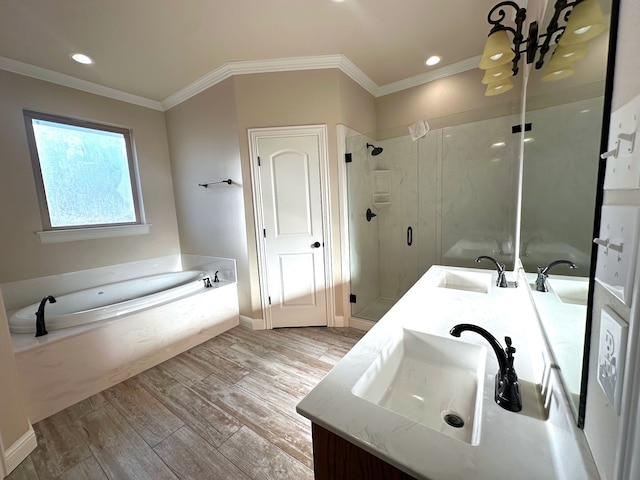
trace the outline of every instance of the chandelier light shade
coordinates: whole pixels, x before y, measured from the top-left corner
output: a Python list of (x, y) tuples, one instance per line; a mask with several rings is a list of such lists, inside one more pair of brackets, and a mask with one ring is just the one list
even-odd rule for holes
[(607, 30), (608, 26), (606, 22), (598, 0), (583, 0), (573, 8), (567, 22), (565, 31), (559, 41), (559, 45), (572, 45), (585, 42), (596, 37)]
[(512, 89), (513, 88), (513, 84), (509, 78), (495, 83), (488, 84), (485, 92), (485, 96), (492, 96), (504, 93)]
[(484, 51), (479, 66), (483, 70), (492, 69), (507, 64), (511, 63), (515, 55), (514, 51), (512, 49), (512, 45), (506, 30), (500, 29), (489, 35), (485, 44)]
[[(523, 29), (526, 19), (526, 9), (509, 0), (500, 2), (491, 9), (487, 18), (488, 22), (492, 27), (486, 42), (479, 66), (485, 73), (481, 83), (488, 85), (484, 95), (490, 96), (503, 93), (514, 87), (503, 68), (510, 68), (512, 76), (519, 72), (519, 60), (524, 55), (527, 64), (535, 63), (535, 69), (543, 68), (546, 56), (553, 46), (557, 46), (543, 74), (543, 81), (561, 80), (575, 73), (573, 62), (585, 57), (588, 51), (585, 43), (606, 31), (608, 27), (598, 0), (555, 0), (553, 15), (543, 33), (539, 35), (538, 21), (530, 22), (527, 37), (523, 36)], [(512, 26), (505, 23), (509, 9), (516, 11)]]
[(498, 82), (508, 78), (512, 76), (513, 72), (511, 68), (510, 62), (505, 64), (498, 67), (486, 70), (482, 82), (484, 84), (489, 84)]
[(588, 52), (587, 47), (585, 43), (577, 43), (579, 44), (567, 45), (558, 45), (555, 50), (553, 55), (552, 60), (556, 58), (565, 60), (570, 62), (574, 62), (586, 56)]
[(574, 74), (575, 70), (572, 63), (568, 62), (564, 63), (556, 62), (554, 64), (553, 59), (545, 69), (543, 73), (542, 81), (548, 82), (560, 80), (568, 77)]

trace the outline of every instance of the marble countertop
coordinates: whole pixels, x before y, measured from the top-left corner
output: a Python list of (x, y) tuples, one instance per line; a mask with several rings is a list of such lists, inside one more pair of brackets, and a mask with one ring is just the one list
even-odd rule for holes
[[(569, 458), (549, 441), (548, 416), (540, 391), (540, 383), (545, 369), (539, 328), (527, 287), (522, 282), (518, 288), (495, 288), (495, 270), (472, 270), (476, 272), (491, 273), (494, 281), (489, 293), (478, 293), (434, 286), (444, 270), (470, 270), (451, 267), (433, 266), (297, 406), (298, 412), (315, 423), (419, 479), (541, 479), (565, 478), (566, 466), (558, 466), (563, 462), (577, 462), (583, 472), (582, 459)], [(442, 434), (408, 418), (369, 402), (353, 394), (352, 388), (392, 337), (403, 327), (450, 338), (449, 330), (458, 323), (472, 323), (487, 329), (504, 345), (504, 336), (510, 336), (517, 350), (514, 364), (519, 378), (523, 401), (523, 411), (516, 413), (501, 408), (494, 401), (494, 378), (499, 366), (494, 353), (482, 336), (465, 331), (459, 340), (487, 347), (480, 436), (479, 445), (471, 445)]]

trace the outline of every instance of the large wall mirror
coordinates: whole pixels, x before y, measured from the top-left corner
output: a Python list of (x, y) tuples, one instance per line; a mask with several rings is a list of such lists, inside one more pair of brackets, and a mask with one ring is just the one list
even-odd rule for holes
[[(543, 81), (544, 70), (532, 70), (527, 87), (525, 120), (532, 128), (525, 134), (520, 253), (520, 259), (527, 273), (534, 302), (555, 361), (560, 370), (565, 389), (571, 399), (579, 426), (584, 423), (584, 391), (582, 387), (585, 334), (589, 332), (588, 295), (591, 271), (593, 229), (598, 200), (601, 141), (603, 124), (609, 116), (610, 84), (607, 80), (609, 45), (611, 36), (610, 31), (589, 41), (587, 54), (574, 63), (575, 74), (559, 81)], [(618, 11), (611, 5), (618, 0), (601, 0), (601, 5), (608, 21)], [(538, 274), (541, 269), (548, 277), (543, 281), (547, 291), (540, 291), (543, 280)]]

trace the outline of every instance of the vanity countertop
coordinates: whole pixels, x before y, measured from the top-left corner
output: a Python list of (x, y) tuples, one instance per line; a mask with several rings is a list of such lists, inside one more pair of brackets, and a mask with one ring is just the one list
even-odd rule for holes
[[(461, 269), (453, 267), (433, 266), (355, 346), (297, 406), (298, 412), (315, 423), (418, 479), (512, 479), (597, 478), (590, 455), (583, 442), (576, 448), (563, 449), (575, 434), (575, 429), (567, 425), (559, 427), (549, 424), (549, 404), (555, 409), (562, 392), (551, 392), (554, 402), (545, 401), (540, 392), (541, 378), (548, 378), (542, 352), (542, 339), (526, 285), (521, 284), (518, 288), (495, 288), (496, 271)], [(494, 402), (494, 378), (499, 366), (495, 354), (483, 338), (471, 332), (464, 332), (459, 340), (487, 347), (480, 434), (478, 445), (471, 445), (450, 437), (353, 394), (352, 388), (386, 345), (402, 328), (450, 338), (449, 330), (458, 323), (472, 323), (488, 330), (504, 345), (504, 336), (510, 336), (516, 349), (514, 365), (518, 375), (522, 394), (523, 410), (515, 414), (502, 408)], [(491, 273), (493, 281), (489, 293), (479, 293), (435, 286), (445, 270)], [(548, 390), (544, 398), (550, 399)]]

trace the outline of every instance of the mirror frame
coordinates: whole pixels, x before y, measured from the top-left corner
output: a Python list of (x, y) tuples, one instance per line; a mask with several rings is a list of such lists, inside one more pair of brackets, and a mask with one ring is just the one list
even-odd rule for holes
[[(606, 159), (602, 159), (600, 155), (608, 150), (609, 132), (612, 103), (619, 20), (620, 0), (611, 0), (611, 5), (608, 52), (605, 85), (600, 149), (598, 153), (598, 170), (594, 221), (592, 238), (598, 237), (600, 231), (601, 217), (601, 212), (604, 196), (604, 180), (606, 169)], [(597, 245), (592, 243), (591, 252), (591, 262), (589, 276), (585, 332), (583, 351), (581, 384), (578, 411), (577, 426), (582, 429), (584, 428), (586, 410), (587, 390), (589, 374), (589, 359), (591, 347), (591, 339), (592, 329), (596, 266), (598, 251)]]

